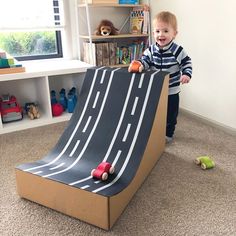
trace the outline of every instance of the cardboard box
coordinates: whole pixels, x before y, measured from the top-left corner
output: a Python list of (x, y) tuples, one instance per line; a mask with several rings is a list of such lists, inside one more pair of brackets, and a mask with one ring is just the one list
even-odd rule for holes
[(166, 117), (168, 93), (168, 86), (169, 76), (164, 73), (164, 80), (153, 122), (151, 125), (151, 131), (148, 137), (147, 144), (143, 151), (143, 155), (135, 173), (134, 177), (127, 187), (115, 195), (107, 196), (102, 195), (69, 185), (47, 178), (43, 178), (35, 174), (16, 168), (16, 173), (17, 191), (20, 196), (68, 215), (107, 230), (111, 229), (114, 224), (126, 207), (134, 195), (157, 162), (164, 150), (165, 146)]

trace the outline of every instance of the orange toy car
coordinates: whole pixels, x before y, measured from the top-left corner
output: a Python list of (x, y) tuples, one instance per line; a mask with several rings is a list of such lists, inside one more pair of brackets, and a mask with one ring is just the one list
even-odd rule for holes
[(129, 72), (133, 72), (136, 73), (140, 72), (141, 73), (142, 72), (144, 68), (141, 62), (139, 61), (133, 60), (130, 65), (128, 69)]

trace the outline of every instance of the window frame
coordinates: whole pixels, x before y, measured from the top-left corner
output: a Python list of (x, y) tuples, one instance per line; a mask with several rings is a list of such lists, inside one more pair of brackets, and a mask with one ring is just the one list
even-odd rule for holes
[(57, 53), (53, 54), (49, 54), (45, 55), (43, 54), (35, 55), (29, 56), (31, 55), (23, 56), (15, 56), (15, 59), (19, 61), (37, 60), (46, 59), (50, 59), (61, 58), (63, 57), (63, 53), (62, 40), (61, 31), (57, 30), (55, 31), (56, 37), (56, 45)]
[[(65, 14), (64, 9), (64, 1), (62, 0), (51, 0), (49, 1), (53, 9), (54, 15), (54, 27), (49, 27), (51, 31), (55, 33), (55, 53), (45, 54), (30, 55), (15, 56), (13, 55), (15, 59), (19, 61), (38, 60), (44, 59), (48, 59), (63, 58), (63, 51), (62, 32), (65, 28), (65, 26), (63, 22), (61, 26), (61, 19), (63, 19)], [(8, 28), (10, 29), (5, 28), (2, 32), (4, 33), (4, 31), (9, 32), (9, 31), (13, 34), (16, 32), (23, 31), (28, 32), (46, 32), (48, 31), (47, 26), (44, 30), (44, 28), (33, 27), (28, 30), (23, 28), (19, 29), (18, 28), (12, 29)], [(1, 29), (0, 27), (0, 31), (1, 33)]]

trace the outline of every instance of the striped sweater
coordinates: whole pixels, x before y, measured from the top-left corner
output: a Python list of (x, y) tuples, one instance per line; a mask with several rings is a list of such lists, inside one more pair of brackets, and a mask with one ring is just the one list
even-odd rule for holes
[(169, 82), (169, 95), (176, 94), (180, 92), (180, 79), (181, 75), (188, 75), (191, 79), (192, 73), (192, 64), (191, 59), (186, 53), (183, 48), (172, 41), (172, 42), (163, 48), (159, 48), (157, 44), (152, 45), (144, 51), (142, 58), (140, 60), (143, 65), (145, 70), (150, 68), (169, 72), (170, 79)]

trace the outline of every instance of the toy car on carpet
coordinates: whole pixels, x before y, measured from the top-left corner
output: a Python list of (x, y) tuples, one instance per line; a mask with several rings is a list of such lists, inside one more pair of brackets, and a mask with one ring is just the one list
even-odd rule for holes
[(200, 165), (203, 170), (210, 169), (215, 167), (215, 162), (208, 156), (201, 156), (197, 158), (193, 161), (198, 165)]

